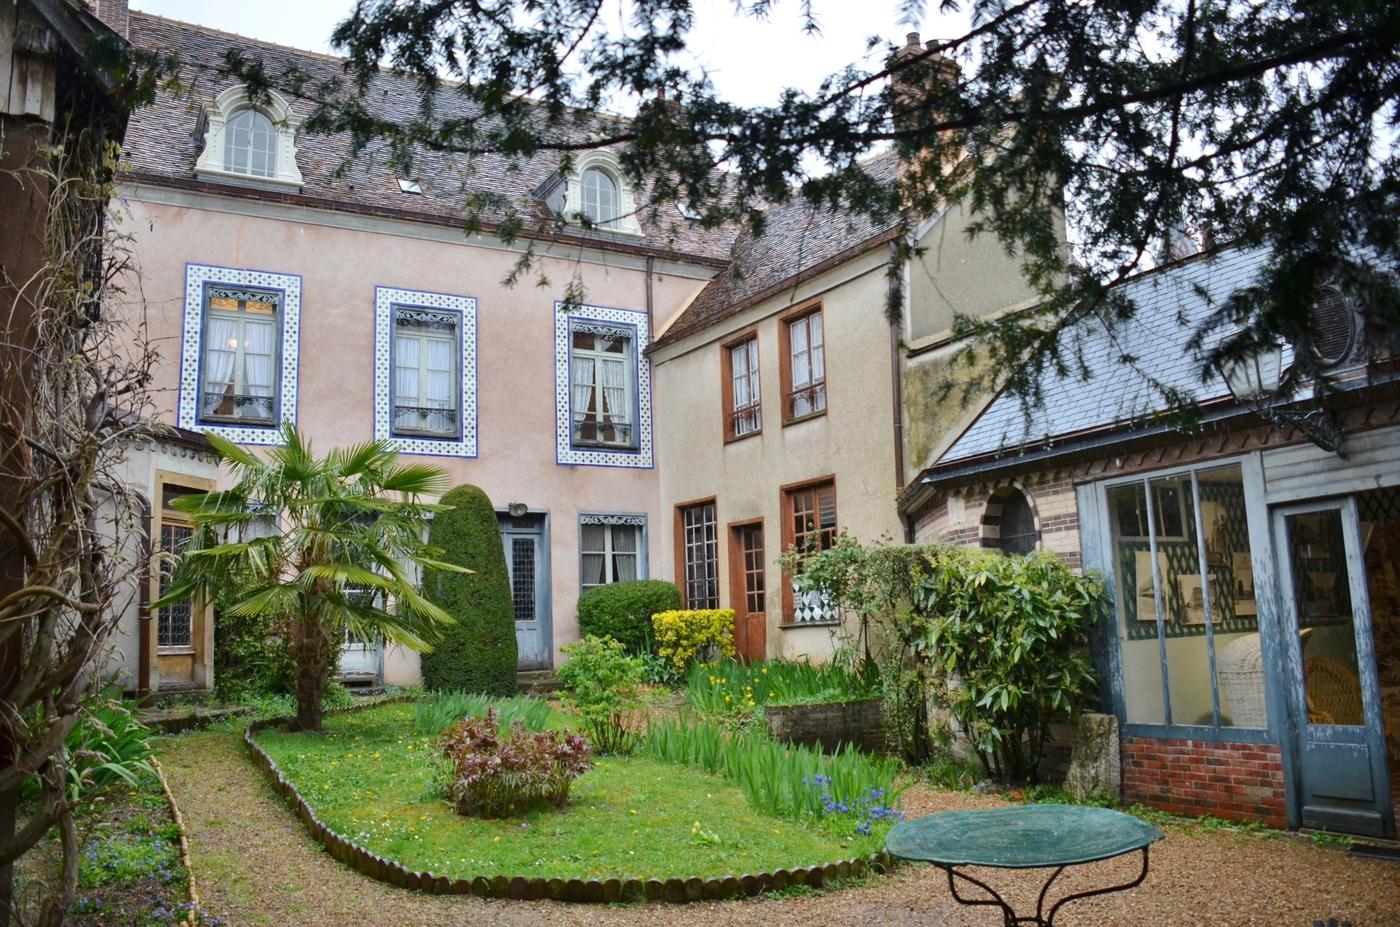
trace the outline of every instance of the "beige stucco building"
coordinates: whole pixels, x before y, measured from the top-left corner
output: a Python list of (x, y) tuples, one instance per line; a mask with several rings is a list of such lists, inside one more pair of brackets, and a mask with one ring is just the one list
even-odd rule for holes
[[(826, 546), (842, 531), (862, 540), (904, 540), (908, 533), (894, 502), (912, 467), (921, 468), (941, 436), (942, 405), (931, 393), (933, 363), (949, 344), (955, 314), (990, 315), (1025, 306), (1031, 294), (1016, 259), (990, 238), (969, 238), (965, 214), (955, 208), (913, 223), (911, 256), (891, 275), (897, 221), (878, 226), (865, 217), (789, 204), (771, 209), (763, 238), (739, 237), (730, 256), (741, 275), (718, 275), (664, 331), (651, 353), (666, 414), (659, 419), (661, 509), (672, 514), (673, 528), (661, 541), (688, 605), (734, 607), (741, 652), (823, 660), (831, 655), (841, 625), (821, 600), (795, 592), (775, 560), (795, 545)], [(886, 309), (892, 286), (901, 294), (902, 317), (891, 322)], [(885, 155), (868, 165), (873, 172), (897, 170), (895, 159)]]

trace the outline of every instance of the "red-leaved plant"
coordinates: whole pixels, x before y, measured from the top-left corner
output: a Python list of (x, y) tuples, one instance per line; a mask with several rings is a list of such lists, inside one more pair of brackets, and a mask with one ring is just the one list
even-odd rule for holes
[(518, 720), (505, 732), (500, 731), (494, 709), (488, 709), (486, 717), (465, 717), (444, 731), (441, 747), (446, 796), (459, 814), (491, 818), (521, 811), (544, 801), (562, 808), (567, 802), (572, 781), (592, 767), (592, 750), (587, 740), (580, 735), (557, 732), (527, 732)]

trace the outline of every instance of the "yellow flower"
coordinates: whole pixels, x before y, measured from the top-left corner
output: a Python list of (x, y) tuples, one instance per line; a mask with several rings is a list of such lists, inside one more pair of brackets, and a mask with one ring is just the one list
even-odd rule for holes
[(492, 839), (494, 844), (494, 842), (498, 842), (500, 841), (500, 837), (495, 835)]

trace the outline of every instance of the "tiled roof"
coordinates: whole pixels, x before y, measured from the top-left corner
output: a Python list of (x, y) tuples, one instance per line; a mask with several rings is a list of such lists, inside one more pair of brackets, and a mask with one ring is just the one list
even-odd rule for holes
[[(1185, 392), (1198, 403), (1228, 397), (1228, 389), (1217, 371), (1202, 382), (1198, 359), (1187, 347), (1194, 329), (1228, 294), (1252, 281), (1267, 258), (1266, 250), (1226, 249), (1122, 283), (1122, 293), (1138, 307), (1134, 317), (1110, 335), (1093, 319), (1061, 333), (1061, 344), (1072, 348), (1064, 353), (1071, 358), (1079, 350), (1092, 377), (1084, 379), (1073, 372), (1063, 375), (1047, 368), (1041, 384), (1043, 403), (1027, 412), (1019, 398), (1006, 393), (997, 396), (935, 464), (938, 469), (965, 460), (1038, 446), (1070, 436), (1120, 427), (1165, 410), (1166, 402), (1147, 383), (1146, 376)], [(1125, 355), (1133, 357), (1141, 373), (1119, 362)]]
[[(302, 130), (297, 136), (298, 163), (304, 182), (301, 197), (318, 203), (358, 210), (415, 215), (440, 221), (461, 220), (473, 195), (484, 192), (507, 197), (526, 210), (538, 208), (533, 193), (555, 175), (561, 156), (545, 152), (525, 160), (489, 155), (475, 157), (469, 172), (462, 156), (424, 151), (415, 156), (415, 170), (423, 195), (403, 194), (395, 176), (372, 150), (362, 153), (341, 177), (335, 175), (349, 144), (346, 135), (313, 135)], [(134, 11), (130, 15), (130, 39), (135, 46), (176, 54), (186, 66), (184, 78), (195, 85), (194, 101), (213, 96), (233, 82), (217, 77), (227, 50), (235, 48), (262, 59), (269, 74), (275, 75), (292, 65), (311, 76), (310, 85), (342, 74), (340, 58), (287, 48)], [(126, 137), (126, 155), (134, 178), (190, 184), (203, 140), (197, 136), (198, 110), (192, 100), (162, 93), (154, 104), (133, 113)], [(715, 261), (726, 258), (734, 234), (721, 230), (706, 230), (685, 219), (672, 203), (659, 206), (655, 220), (639, 209), (643, 239), (572, 229), (568, 235)], [(369, 84), (365, 99), (375, 116), (403, 122), (416, 116), (418, 98), (412, 80), (395, 72), (381, 72)], [(451, 93), (444, 93), (438, 111), (445, 117), (467, 117), (467, 103)], [(287, 99), (293, 110), (305, 117), (311, 107), (305, 100)], [(244, 193), (226, 185), (211, 183), (202, 186)], [(482, 216), (488, 222), (497, 216), (487, 209)]]
[[(849, 252), (860, 246), (876, 244), (897, 226), (898, 216), (878, 223), (865, 213), (813, 206), (798, 198), (767, 209), (763, 235), (755, 237), (746, 228), (733, 243), (730, 266), (716, 275), (657, 340), (656, 346), (670, 343), (707, 328), (772, 295), (835, 259), (852, 256)], [(871, 159), (863, 168), (877, 179), (893, 180), (898, 158), (890, 152)]]

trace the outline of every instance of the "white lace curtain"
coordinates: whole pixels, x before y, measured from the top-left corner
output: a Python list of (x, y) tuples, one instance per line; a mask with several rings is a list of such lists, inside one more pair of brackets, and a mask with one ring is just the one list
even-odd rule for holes
[(572, 406), (575, 419), (591, 418), (589, 413), (592, 406), (595, 384), (595, 361), (591, 358), (575, 356), (572, 360)]
[(231, 319), (210, 317), (207, 323), (205, 369), (206, 385), (205, 394), (217, 394), (221, 396), (235, 385), (233, 377), (236, 355), (236, 322)]
[(269, 321), (245, 319), (243, 323), (244, 335), (244, 359), (247, 395), (268, 397), (273, 395), (273, 326)]
[(626, 366), (622, 360), (601, 360), (602, 385), (605, 420), (609, 422), (626, 422), (630, 417), (630, 409), (627, 401)]
[(275, 396), (275, 382), (273, 366), (275, 326), (271, 320), (255, 319), (211, 314), (207, 321), (205, 371), (206, 408), (216, 407), (227, 394), (261, 397)]

